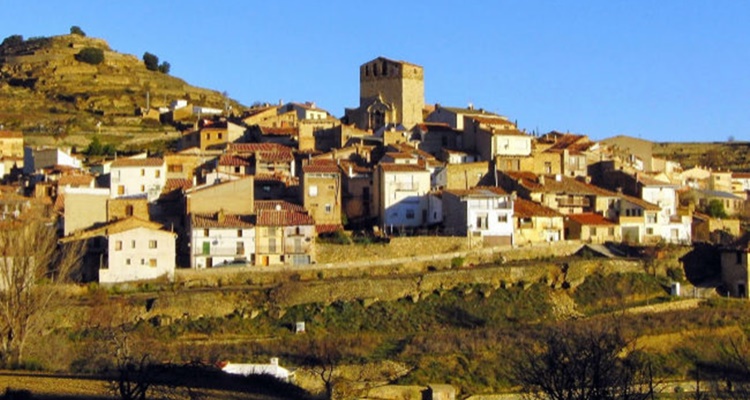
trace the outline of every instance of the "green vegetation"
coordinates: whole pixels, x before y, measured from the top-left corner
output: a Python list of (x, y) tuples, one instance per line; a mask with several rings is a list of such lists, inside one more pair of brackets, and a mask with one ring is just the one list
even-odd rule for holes
[(83, 152), (88, 156), (114, 155), (116, 151), (115, 145), (109, 144), (102, 145), (102, 144), (98, 135), (94, 135), (92, 139), (87, 148)]
[(588, 313), (596, 313), (607, 310), (627, 307), (643, 303), (645, 301), (667, 296), (665, 288), (668, 284), (664, 278), (642, 273), (627, 273), (625, 274), (613, 274), (609, 275), (595, 274), (588, 277), (574, 292), (573, 296), (579, 306)]
[(22, 35), (12, 35), (5, 38), (2, 43), (1, 46), (5, 47), (7, 46), (9, 47), (16, 46), (20, 45), (24, 43), (24, 40)]
[(158, 56), (148, 52), (145, 52), (142, 58), (147, 69), (151, 71), (158, 71), (165, 74), (169, 74), (171, 66), (168, 62), (164, 61), (160, 65)]
[(705, 211), (708, 215), (714, 218), (727, 218), (728, 216), (724, 208), (724, 204), (721, 200), (717, 199), (711, 199), (708, 204)]
[(76, 25), (70, 27), (70, 34), (77, 35), (85, 37), (86, 35), (84, 31), (78, 26), (74, 26)]
[(104, 53), (102, 49), (91, 47), (84, 48), (75, 56), (76, 60), (90, 64), (95, 65), (101, 64), (104, 60)]

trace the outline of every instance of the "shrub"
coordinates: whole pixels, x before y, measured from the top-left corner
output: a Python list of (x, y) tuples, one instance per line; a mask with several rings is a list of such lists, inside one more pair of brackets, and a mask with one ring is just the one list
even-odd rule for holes
[(158, 71), (159, 69), (159, 60), (158, 56), (148, 52), (145, 52), (142, 58), (147, 69), (151, 71)]
[(75, 56), (76, 60), (90, 64), (95, 65), (102, 63), (104, 60), (104, 51), (98, 48), (89, 47), (84, 48)]
[(169, 74), (171, 66), (168, 62), (165, 61), (161, 63), (158, 68), (159, 72), (166, 74)]
[(78, 26), (71, 26), (70, 30), (70, 34), (82, 36), (86, 36), (85, 32)]
[(12, 35), (5, 38), (2, 43), (2, 46), (16, 46), (22, 44), (24, 41), (23, 36), (19, 35)]
[(451, 259), (451, 267), (454, 268), (460, 268), (464, 266), (465, 260), (463, 257), (453, 257), (455, 258)]

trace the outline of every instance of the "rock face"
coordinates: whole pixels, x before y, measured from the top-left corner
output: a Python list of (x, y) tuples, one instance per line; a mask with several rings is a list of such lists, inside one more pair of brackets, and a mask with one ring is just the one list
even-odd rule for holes
[[(141, 59), (133, 55), (122, 54), (112, 50), (105, 40), (75, 35), (63, 35), (46, 38), (34, 38), (19, 42), (6, 40), (0, 47), (0, 101), (3, 105), (0, 115), (0, 122), (7, 128), (53, 132), (61, 127), (65, 129), (86, 129), (87, 125), (94, 126), (98, 120), (131, 117), (139, 123), (135, 115), (136, 107), (146, 107), (146, 95), (150, 93), (150, 107), (168, 106), (169, 102), (178, 99), (186, 99), (195, 104), (208, 107), (223, 108), (225, 101), (224, 96), (216, 91), (193, 87), (182, 80), (156, 71), (147, 70)], [(102, 49), (105, 60), (96, 66), (76, 60), (76, 55), (83, 49), (88, 47)]]

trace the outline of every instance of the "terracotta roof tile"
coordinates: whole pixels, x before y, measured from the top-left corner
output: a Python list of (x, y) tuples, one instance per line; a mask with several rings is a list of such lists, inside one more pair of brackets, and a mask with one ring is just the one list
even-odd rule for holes
[(339, 167), (335, 161), (329, 160), (316, 160), (308, 164), (303, 166), (303, 173), (321, 173), (336, 174), (340, 173)]
[(461, 197), (479, 197), (483, 198), (490, 197), (506, 196), (509, 194), (502, 189), (498, 187), (483, 186), (480, 186), (469, 189), (446, 189), (442, 192), (450, 193), (456, 196)]
[(219, 157), (218, 164), (220, 166), (250, 166), (250, 162), (246, 159), (242, 157), (234, 155), (228, 155), (226, 154)]
[(192, 187), (192, 183), (189, 179), (175, 178), (167, 179), (164, 187), (163, 192), (167, 192), (178, 189), (188, 189)]
[(614, 226), (618, 224), (605, 218), (602, 215), (594, 213), (583, 213), (581, 214), (573, 214), (567, 215), (567, 218), (576, 222), (582, 225), (591, 225)]
[(1, 130), (0, 131), (0, 138), (7, 139), (15, 138), (20, 139), (24, 138), (23, 137), (23, 133), (19, 131)]
[(191, 215), (191, 220), (193, 228), (252, 228), (254, 219), (252, 216), (246, 215), (225, 214), (223, 216), (219, 213), (215, 213), (211, 214), (195, 214)]
[(160, 158), (143, 158), (139, 159), (127, 158), (118, 158), (112, 162), (111, 166), (112, 168), (135, 167), (160, 167), (165, 165), (164, 159)]
[(526, 217), (562, 217), (562, 214), (552, 209), (532, 201), (519, 198), (514, 199), (514, 216), (523, 218)]
[(319, 234), (332, 233), (337, 231), (343, 229), (343, 226), (340, 224), (319, 224), (321, 225), (316, 225), (316, 232)]
[(90, 175), (62, 175), (57, 181), (59, 186), (90, 186), (94, 180), (94, 177)]
[(309, 225), (314, 225), (314, 221), (312, 217), (305, 213), (287, 210), (259, 210), (257, 217), (257, 226), (286, 226)]
[(291, 153), (293, 152), (292, 148), (278, 144), (274, 143), (230, 143), (228, 149), (228, 153), (251, 154), (259, 152), (280, 152)]
[(383, 163), (378, 165), (381, 167), (384, 172), (426, 172), (428, 171), (424, 168), (416, 165), (406, 164)]
[(258, 126), (259, 129), (262, 135), (273, 136), (299, 136), (299, 129), (296, 127), (287, 126), (289, 127), (270, 127)]
[(281, 210), (285, 210), (301, 212), (306, 212), (305, 208), (301, 205), (282, 200), (255, 200), (255, 206), (256, 212), (259, 210), (275, 210), (278, 206)]

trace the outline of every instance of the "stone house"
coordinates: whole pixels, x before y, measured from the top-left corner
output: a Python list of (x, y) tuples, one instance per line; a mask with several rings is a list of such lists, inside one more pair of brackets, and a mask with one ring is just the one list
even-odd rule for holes
[(513, 214), (513, 196), (496, 187), (477, 187), (466, 190), (443, 190), (442, 195), (443, 224), (446, 231), (461, 236), (469, 236), (487, 246), (508, 245), (514, 244)]
[(330, 230), (342, 226), (342, 180), (340, 168), (334, 161), (320, 160), (310, 162), (302, 167), (303, 172), (302, 197), (304, 208), (310, 213), (319, 229), (324, 226), (331, 226)]
[(189, 188), (184, 191), (185, 210), (187, 214), (208, 214), (217, 213), (223, 210), (226, 214), (241, 215), (251, 215), (255, 213), (254, 204), (254, 176), (247, 176), (239, 179), (207, 184)]
[(254, 175), (266, 175), (295, 176), (295, 160), (292, 148), (282, 145), (274, 143), (236, 143), (230, 145), (226, 154), (239, 156), (244, 158), (250, 162), (249, 174)]
[(469, 189), (479, 185), (487, 186), (494, 184), (494, 180), (489, 171), (489, 163), (484, 160), (479, 162), (475, 162), (456, 164), (449, 163), (436, 171), (433, 181), (433, 188), (438, 189)]
[(348, 160), (342, 160), (339, 164), (342, 175), (342, 208), (348, 222), (354, 225), (361, 224), (365, 224), (369, 221), (376, 215), (375, 204), (373, 185), (373, 169)]
[(565, 223), (565, 238), (572, 240), (579, 240), (591, 243), (620, 242), (622, 239), (620, 226), (615, 222), (607, 219), (600, 214), (592, 213), (583, 213), (581, 214), (570, 214), (566, 216)]
[(82, 164), (81, 160), (73, 156), (69, 148), (43, 147), (30, 147), (26, 146), (23, 150), (23, 172), (27, 175), (32, 175), (40, 173), (44, 169), (59, 166), (65, 166), (81, 170)]
[(662, 239), (661, 231), (664, 224), (670, 221), (659, 218), (660, 207), (656, 205), (636, 197), (620, 194), (619, 198), (612, 208), (609, 209), (605, 215), (611, 220), (617, 221), (621, 228), (622, 240), (630, 243), (651, 244), (658, 242)]
[(174, 277), (176, 253), (176, 234), (163, 228), (160, 224), (131, 217), (110, 222), (103, 225), (85, 230), (64, 238), (62, 242), (86, 240), (87, 244), (83, 262), (83, 280), (93, 280), (102, 283), (119, 283), (155, 279), (164, 277), (171, 281)]
[(0, 130), (0, 165), (2, 165), (3, 170), (0, 175), (0, 179), (14, 168), (24, 168), (24, 144), (23, 133), (19, 131)]
[(196, 147), (202, 151), (209, 150), (218, 150), (225, 149), (229, 143), (233, 143), (244, 139), (246, 129), (242, 126), (234, 123), (223, 118), (219, 119), (201, 119), (198, 123), (198, 129), (186, 133), (181, 136), (179, 148), (184, 149)]
[(742, 234), (740, 220), (736, 218), (728, 218), (724, 219), (718, 218), (713, 218), (708, 215), (697, 212), (694, 212), (692, 222), (692, 238), (693, 242), (700, 242), (721, 243), (728, 238), (737, 238)]
[(128, 158), (120, 158), (112, 162), (110, 170), (110, 195), (112, 198), (119, 197), (136, 197), (141, 196), (147, 198), (149, 202), (155, 201), (160, 195), (166, 183), (166, 164), (163, 158), (148, 158), (144, 155)]
[(433, 111), (429, 113), (425, 119), (426, 122), (435, 123), (443, 123), (459, 131), (464, 131), (464, 124), (467, 117), (485, 117), (506, 119), (505, 117), (487, 111), (481, 108), (475, 109), (473, 105), (469, 105), (467, 108), (451, 107), (446, 107), (436, 103)]
[(417, 148), (430, 154), (436, 157), (440, 155), (443, 149), (458, 149), (461, 145), (461, 131), (452, 127), (446, 123), (434, 123), (426, 122), (415, 125), (411, 130), (412, 134), (411, 138), (418, 141)]
[(254, 217), (247, 215), (240, 215), (226, 214), (222, 211), (211, 214), (191, 214), (189, 230), (190, 234), (190, 267), (196, 269), (211, 268), (231, 264), (255, 264), (255, 234)]
[(560, 213), (552, 209), (532, 201), (520, 198), (516, 198), (513, 202), (514, 240), (514, 244), (519, 245), (560, 241), (565, 239), (564, 234), (564, 216)]
[(697, 201), (696, 208), (703, 210), (707, 210), (709, 206), (712, 202), (718, 202), (722, 205), (727, 216), (736, 216), (740, 214), (745, 210), (746, 204), (746, 199), (726, 191), (693, 189), (690, 195), (694, 196)]
[(256, 228), (256, 253), (255, 264), (263, 266), (283, 264), (290, 265), (303, 265), (315, 262), (315, 254), (314, 241), (316, 236), (315, 223), (312, 217), (305, 212), (299, 211), (285, 207), (278, 203), (274, 209), (260, 208), (257, 213)]
[(750, 243), (750, 235), (746, 232), (742, 237), (738, 239), (729, 246), (725, 246), (720, 249), (721, 271), (721, 276), (723, 287), (727, 294), (733, 297), (748, 298), (750, 294), (748, 283), (750, 279), (750, 269), (748, 261), (748, 256), (750, 253), (750, 246), (747, 245)]
[(518, 170), (522, 159), (530, 156), (532, 149), (532, 137), (518, 130), (513, 123), (501, 117), (465, 117), (463, 140), (463, 149), (477, 153), (485, 161), (494, 161), (499, 170)]

